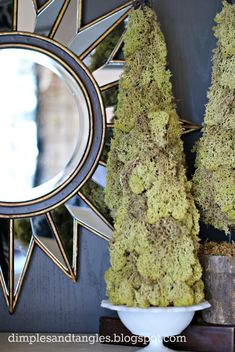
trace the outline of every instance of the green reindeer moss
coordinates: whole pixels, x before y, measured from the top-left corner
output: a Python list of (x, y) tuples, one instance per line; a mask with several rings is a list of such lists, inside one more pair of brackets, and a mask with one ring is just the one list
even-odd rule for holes
[(126, 68), (120, 82), (120, 89), (116, 114), (114, 134), (108, 159), (107, 172), (106, 201), (115, 220), (115, 231), (110, 247), (111, 268), (106, 273), (107, 292), (110, 299), (114, 304), (143, 307), (156, 306), (186, 306), (201, 302), (204, 298), (200, 264), (197, 256), (199, 247), (198, 238), (199, 227), (198, 223), (199, 217), (191, 193), (191, 184), (186, 177), (180, 123), (175, 109), (170, 80), (171, 73), (167, 68), (167, 53), (165, 41), (154, 12), (150, 8), (146, 7), (132, 12), (125, 38), (124, 52), (126, 60)]
[(196, 170), (194, 177), (194, 190), (196, 201), (199, 205), (204, 222), (228, 233), (231, 229), (235, 227), (235, 6), (225, 2), (221, 13), (216, 16), (215, 21), (218, 23), (214, 30), (218, 43), (213, 55), (213, 65), (212, 84), (208, 94), (208, 102), (205, 117), (205, 125), (203, 135), (197, 147)]

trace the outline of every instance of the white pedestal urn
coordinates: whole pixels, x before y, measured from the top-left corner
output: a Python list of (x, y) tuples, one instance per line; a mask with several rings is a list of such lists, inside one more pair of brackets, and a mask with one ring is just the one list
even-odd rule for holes
[(108, 300), (102, 300), (101, 307), (117, 311), (118, 314), (122, 322), (133, 334), (147, 337), (151, 340), (148, 346), (139, 350), (139, 351), (154, 352), (162, 352), (173, 351), (163, 345), (164, 337), (179, 335), (191, 322), (196, 311), (203, 310), (209, 308), (210, 304), (206, 301), (200, 304), (186, 307), (158, 307), (142, 308), (130, 307), (119, 305), (114, 305)]

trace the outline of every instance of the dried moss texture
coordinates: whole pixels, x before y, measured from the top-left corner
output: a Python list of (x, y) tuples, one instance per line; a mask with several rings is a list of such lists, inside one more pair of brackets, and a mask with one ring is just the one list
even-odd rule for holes
[(185, 177), (184, 158), (179, 121), (174, 104), (170, 79), (170, 72), (166, 68), (167, 53), (165, 41), (154, 13), (151, 9), (145, 8), (144, 13), (141, 9), (132, 12), (125, 38), (124, 54), (127, 62), (125, 72), (121, 80), (116, 115), (114, 134), (108, 159), (108, 171), (106, 193), (106, 201), (111, 210), (115, 220), (115, 232), (110, 248), (111, 267), (106, 274), (107, 292), (109, 297), (114, 304), (143, 307), (156, 306), (185, 306), (200, 302), (204, 299), (201, 277), (201, 269), (198, 259), (198, 214), (190, 191), (192, 186)]
[(213, 57), (213, 63), (212, 84), (208, 94), (208, 102), (205, 117), (205, 125), (202, 137), (197, 147), (196, 172), (194, 178), (194, 191), (196, 200), (200, 208), (203, 219), (205, 223), (213, 225), (217, 229), (227, 232), (235, 226), (235, 6), (225, 2), (221, 13), (217, 15), (215, 19), (217, 26), (213, 29), (218, 42)]
[(203, 255), (225, 256), (231, 257), (235, 257), (235, 243), (233, 242), (230, 243), (226, 242), (219, 242), (221, 243), (213, 242), (205, 242), (201, 247), (200, 254)]

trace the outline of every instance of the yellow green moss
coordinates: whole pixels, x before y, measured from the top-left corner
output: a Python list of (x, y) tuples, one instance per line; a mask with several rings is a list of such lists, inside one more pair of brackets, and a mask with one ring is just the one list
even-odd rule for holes
[(115, 231), (110, 246), (111, 267), (106, 274), (107, 292), (110, 299), (114, 304), (143, 307), (156, 306), (185, 306), (200, 302), (204, 299), (200, 265), (197, 257), (198, 247), (199, 217), (191, 193), (191, 186), (186, 177), (179, 119), (175, 109), (169, 71), (166, 67), (167, 61), (167, 53), (165, 41), (154, 13), (151, 9), (145, 7), (144, 12), (140, 9), (132, 11), (125, 39), (124, 53), (126, 60), (126, 68), (121, 80), (115, 121), (114, 134), (108, 159), (107, 172), (106, 201), (115, 220)]
[(213, 64), (212, 83), (208, 93), (208, 102), (206, 110), (204, 131), (197, 148), (196, 170), (194, 178), (194, 191), (195, 197), (200, 209), (204, 222), (212, 225), (217, 229), (225, 231), (226, 233), (235, 227), (235, 6), (225, 2), (222, 11), (215, 18), (217, 25), (213, 30), (218, 41), (213, 57)]

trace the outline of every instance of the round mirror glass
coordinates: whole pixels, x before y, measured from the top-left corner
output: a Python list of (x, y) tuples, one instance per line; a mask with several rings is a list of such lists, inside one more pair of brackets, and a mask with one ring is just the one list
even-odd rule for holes
[(4, 48), (0, 50), (0, 75), (1, 79), (0, 90), (0, 163), (1, 167), (0, 184), (0, 202), (22, 202), (34, 200), (44, 196), (63, 184), (72, 174), (81, 162), (86, 151), (90, 136), (90, 115), (86, 97), (82, 88), (71, 74), (55, 60), (42, 53), (36, 51), (23, 49)]

